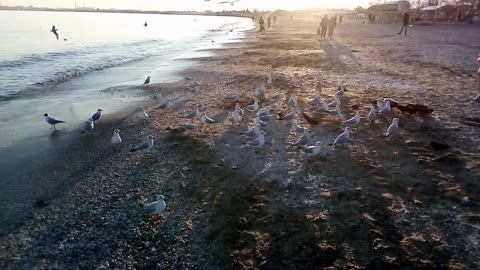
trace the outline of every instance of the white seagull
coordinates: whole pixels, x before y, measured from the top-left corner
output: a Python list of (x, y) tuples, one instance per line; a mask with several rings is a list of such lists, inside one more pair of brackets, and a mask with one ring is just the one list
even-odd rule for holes
[(240, 135), (244, 135), (250, 137), (257, 137), (259, 136), (260, 128), (261, 128), (260, 124), (256, 124), (255, 126), (250, 129), (246, 132)]
[(237, 110), (242, 117), (244, 114), (243, 108), (242, 110), (239, 104), (240, 103), (236, 103), (235, 110), (236, 112)]
[(287, 103), (290, 108), (294, 109), (296, 108), (296, 104), (295, 97), (293, 94), (291, 94)]
[(388, 128), (386, 133), (383, 135), (386, 137), (391, 138), (399, 133), (399, 128), (398, 124), (399, 120), (398, 118), (393, 118), (392, 123)]
[(152, 117), (153, 116), (148, 115), (143, 107), (142, 110), (136, 114), (136, 116), (142, 119), (148, 119)]
[(343, 144), (347, 143), (350, 139), (350, 128), (346, 126), (344, 132), (339, 135), (335, 140), (333, 144), (334, 146), (337, 145)]
[(173, 105), (173, 104), (171, 100), (167, 100), (167, 101), (156, 108), (156, 109), (160, 109), (165, 110), (170, 109)]
[(190, 119), (196, 118), (199, 114), (199, 111), (198, 106), (194, 106), (193, 110), (188, 114), (185, 117), (185, 118)]
[(56, 124), (63, 123), (65, 123), (65, 121), (54, 119), (56, 118), (50, 117), (48, 113), (46, 113), (42, 116), (44, 116), (46, 122), (51, 125), (51, 128), (56, 129)]
[(308, 145), (308, 143), (310, 139), (309, 133), (308, 129), (304, 129), (303, 133), (300, 137), (295, 144), (292, 145), (299, 147)]
[(357, 111), (354, 117), (351, 118), (343, 122), (346, 124), (349, 125), (358, 125), (360, 122), (360, 113), (361, 112)]
[(158, 195), (157, 197), (157, 201), (155, 201), (151, 203), (145, 204), (143, 207), (146, 212), (150, 214), (157, 214), (162, 213), (164, 212), (166, 207), (165, 198), (163, 195)]
[(254, 112), (258, 110), (259, 108), (259, 100), (255, 98), (254, 101), (255, 102), (251, 105), (248, 105), (247, 107), (247, 111), (248, 110), (252, 112)]
[(113, 135), (111, 139), (111, 144), (114, 145), (120, 144), (122, 141), (122, 140), (119, 134), (120, 132), (120, 130), (119, 129), (115, 129), (113, 133)]
[(299, 126), (296, 121), (292, 121), (292, 128), (291, 130), (295, 133), (299, 133), (297, 134), (303, 133), (306, 129), (307, 131), (309, 130), (305, 127)]
[(305, 148), (304, 150), (307, 154), (308, 156), (312, 156), (319, 155), (321, 152), (321, 144), (323, 144), (319, 141), (317, 141), (314, 146), (310, 146)]
[(130, 150), (130, 152), (143, 151), (148, 151), (153, 148), (154, 143), (152, 135), (148, 135), (144, 142), (140, 144), (139, 144)]
[(262, 147), (265, 143), (265, 139), (264, 135), (267, 134), (263, 131), (260, 131), (258, 136), (255, 140), (248, 142), (247, 146), (254, 147), (256, 152), (258, 151), (258, 148)]
[(207, 125), (210, 125), (218, 123), (218, 122), (210, 118), (206, 115), (206, 112), (204, 112), (201, 117), (202, 124), (203, 123)]
[(374, 106), (372, 106), (371, 105), (370, 110), (368, 114), (368, 118), (372, 124), (373, 123), (374, 123), (376, 119), (376, 111)]

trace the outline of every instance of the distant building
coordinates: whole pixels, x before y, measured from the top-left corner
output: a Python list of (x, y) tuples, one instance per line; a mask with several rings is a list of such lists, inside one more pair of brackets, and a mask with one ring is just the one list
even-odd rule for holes
[(420, 10), (420, 15), (422, 20), (425, 21), (433, 21), (435, 20), (435, 16), (437, 16), (437, 21), (455, 21), (456, 19), (457, 13), (457, 9), (456, 7), (452, 5), (446, 4), (447, 5), (437, 6), (428, 6), (421, 9)]
[(384, 4), (378, 4), (370, 6), (367, 10), (367, 14), (375, 17), (375, 22), (388, 23), (397, 22), (402, 20), (402, 13), (410, 11), (410, 5), (409, 1), (393, 1), (389, 2), (385, 2)]

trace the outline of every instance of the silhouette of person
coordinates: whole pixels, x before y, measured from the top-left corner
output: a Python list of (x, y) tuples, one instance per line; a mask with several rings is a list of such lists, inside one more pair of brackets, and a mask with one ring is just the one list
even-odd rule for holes
[(271, 23), (271, 19), (270, 15), (267, 19), (267, 28), (270, 28)]
[(264, 19), (262, 15), (259, 20), (260, 29), (260, 33), (261, 31), (265, 31), (264, 22), (265, 24)]
[(319, 28), (321, 28), (321, 38), (325, 38), (327, 33), (327, 31), (329, 24), (329, 20), (327, 15), (324, 15), (324, 16), (321, 21)]
[(401, 34), (403, 30), (404, 28), (405, 30), (405, 35), (407, 35), (407, 30), (409, 22), (409, 14), (408, 12), (404, 12), (403, 15), (403, 22), (402, 27), (399, 33), (397, 34)]
[(144, 27), (147, 27), (148, 25), (146, 21), (144, 24)]
[(276, 23), (277, 19), (277, 17), (275, 15), (273, 18), (273, 22)]
[(59, 40), (59, 36), (57, 31), (59, 30), (57, 29), (56, 29), (55, 25), (53, 25), (51, 31), (55, 35), (57, 40)]
[(331, 38), (333, 38), (333, 33), (336, 26), (336, 19), (334, 15), (332, 18), (331, 17), (329, 22), (328, 29), (328, 36)]

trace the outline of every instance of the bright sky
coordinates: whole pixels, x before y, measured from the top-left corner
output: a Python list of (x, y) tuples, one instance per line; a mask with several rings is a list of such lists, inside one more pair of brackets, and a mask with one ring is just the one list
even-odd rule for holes
[(203, 0), (0, 0), (0, 4), (11, 6), (19, 5), (28, 6), (32, 5), (39, 7), (62, 7), (73, 8), (76, 2), (78, 6), (84, 5), (89, 7), (102, 8), (130, 9), (149, 10), (192, 10), (201, 11), (206, 10), (239, 9), (243, 9), (247, 8), (252, 9), (257, 8), (263, 10), (285, 9), (289, 10), (298, 9), (323, 7), (328, 8), (353, 8), (359, 5), (366, 6), (370, 0), (239, 0), (233, 7), (229, 4), (218, 4), (221, 0), (211, 0), (207, 2)]

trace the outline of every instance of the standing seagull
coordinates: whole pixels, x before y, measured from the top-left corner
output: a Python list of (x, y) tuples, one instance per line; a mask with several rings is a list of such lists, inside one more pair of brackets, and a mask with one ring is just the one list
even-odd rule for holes
[(93, 117), (91, 117), (94, 122), (99, 120), (102, 116), (102, 115), (103, 110), (101, 109), (97, 109), (97, 112), (96, 113), (91, 116)]
[(150, 83), (150, 76), (148, 76), (144, 82), (143, 85), (146, 85)]
[(399, 120), (398, 118), (393, 118), (392, 123), (388, 128), (386, 133), (383, 135), (386, 137), (391, 138), (399, 133), (399, 128), (398, 124)]
[(152, 135), (148, 135), (144, 142), (136, 146), (130, 150), (130, 152), (143, 151), (148, 151), (152, 148), (154, 144), (153, 140), (153, 136)]
[(254, 112), (258, 110), (259, 108), (259, 100), (255, 98), (254, 101), (255, 102), (251, 105), (248, 105), (247, 107), (247, 111), (248, 110), (252, 112)]
[(248, 142), (248, 146), (253, 147), (255, 148), (255, 152), (258, 152), (258, 148), (262, 147), (265, 143), (265, 139), (264, 135), (267, 133), (263, 131), (261, 131), (260, 130), (259, 135), (255, 140)]
[(371, 123), (374, 123), (376, 119), (376, 115), (375, 108), (374, 106), (371, 106), (370, 111), (368, 115), (368, 119), (369, 119)]
[(300, 147), (305, 146), (307, 145), (310, 139), (309, 132), (309, 130), (308, 129), (304, 129), (303, 134), (301, 136), (293, 146), (296, 146), (300, 148)]
[(198, 106), (194, 106), (193, 110), (188, 114), (184, 117), (188, 119), (192, 119), (198, 116), (199, 115), (199, 111)]
[(83, 127), (82, 128), (80, 133), (82, 134), (87, 132), (90, 133), (94, 128), (94, 122), (92, 118), (89, 118), (85, 123)]
[(337, 145), (343, 144), (347, 143), (350, 139), (350, 131), (349, 127), (345, 127), (345, 128), (344, 132), (339, 135), (335, 140), (333, 144), (334, 146)]
[(354, 117), (351, 118), (343, 122), (346, 124), (349, 125), (358, 125), (360, 122), (360, 113), (361, 112), (357, 111)]
[(50, 127), (56, 129), (56, 124), (63, 123), (65, 123), (65, 121), (58, 120), (52, 117), (50, 117), (48, 113), (45, 113), (43, 116), (45, 117), (45, 121), (52, 126)]
[(321, 152), (321, 144), (323, 144), (319, 141), (317, 141), (315, 145), (316, 146), (310, 146), (304, 149), (308, 156), (312, 156), (319, 155)]
[(111, 139), (111, 144), (114, 145), (120, 144), (122, 141), (122, 140), (119, 134), (120, 132), (120, 130), (119, 129), (115, 129), (113, 133), (113, 135)]
[(146, 212), (150, 214), (157, 214), (162, 213), (164, 212), (166, 207), (165, 198), (163, 195), (158, 195), (157, 197), (157, 201), (155, 201), (151, 203), (145, 204), (143, 207)]

